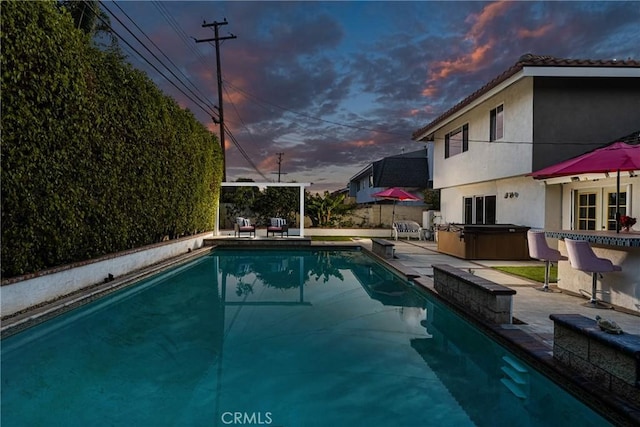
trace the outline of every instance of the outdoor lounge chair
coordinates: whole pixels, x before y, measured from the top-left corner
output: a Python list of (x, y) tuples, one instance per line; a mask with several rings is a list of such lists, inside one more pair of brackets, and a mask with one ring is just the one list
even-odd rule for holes
[(276, 233), (279, 233), (282, 238), (286, 232), (288, 238), (288, 226), (285, 219), (281, 218), (271, 218), (270, 223), (267, 228), (267, 238), (269, 235), (269, 233), (273, 233), (274, 237)]
[(417, 222), (413, 221), (395, 221), (393, 224), (392, 234), (395, 240), (398, 240), (398, 237), (406, 237), (408, 241), (408, 239), (412, 237), (419, 238), (417, 239), (422, 240), (423, 236), (423, 229)]
[(255, 224), (251, 224), (251, 222), (248, 218), (238, 217), (234, 226), (234, 236), (241, 237), (241, 233), (249, 233), (249, 237), (253, 236), (254, 238), (256, 235), (256, 229)]

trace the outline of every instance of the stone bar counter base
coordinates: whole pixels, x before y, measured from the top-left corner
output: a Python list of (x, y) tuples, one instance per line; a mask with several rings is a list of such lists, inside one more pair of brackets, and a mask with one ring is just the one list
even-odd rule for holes
[(553, 355), (555, 359), (589, 379), (598, 383), (611, 392), (621, 396), (636, 405), (640, 405), (640, 336), (624, 332), (620, 335), (610, 334), (603, 331), (598, 327), (596, 321), (578, 314), (551, 314), (550, 319), (554, 321), (554, 342)]
[(433, 265), (433, 278), (435, 290), (444, 298), (463, 309), (472, 312), (483, 319), (496, 324), (512, 324), (512, 298), (516, 291), (445, 264)]

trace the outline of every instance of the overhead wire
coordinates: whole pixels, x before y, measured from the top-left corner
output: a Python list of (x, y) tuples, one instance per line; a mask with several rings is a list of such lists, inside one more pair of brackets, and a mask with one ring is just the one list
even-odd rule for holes
[(186, 47), (194, 54), (202, 65), (209, 66), (206, 61), (206, 59), (200, 50), (196, 49), (193, 37), (189, 37), (184, 30), (165, 6), (162, 1), (153, 1), (152, 3), (160, 13), (165, 20), (178, 36)]
[[(208, 110), (203, 107), (199, 102), (195, 100), (174, 82), (170, 79), (150, 61), (135, 48), (107, 22), (97, 14), (96, 14), (101, 21), (122, 41), (166, 80), (179, 91), (184, 95), (198, 107), (214, 120), (218, 120), (214, 116), (215, 113), (212, 109)], [(100, 5), (112, 16), (144, 47), (154, 56), (154, 58), (170, 71), (173, 76), (186, 88), (186, 85), (161, 61), (149, 50), (147, 46), (139, 40), (117, 16), (108, 8), (104, 5), (103, 1), (99, 0)]]
[(224, 124), (224, 129), (226, 133), (230, 138), (233, 143), (244, 158), (255, 171), (266, 181), (269, 179), (260, 171), (251, 158), (242, 147), (239, 143), (226, 124)]
[[(162, 49), (158, 47), (155, 43), (120, 6), (117, 2), (114, 2), (115, 6), (131, 21), (136, 28), (169, 62), (184, 78), (189, 84), (206, 99), (204, 100), (197, 94), (190, 90), (193, 95), (205, 105), (213, 109), (215, 104), (206, 98), (206, 97), (199, 89), (170, 58), (166, 55)], [(185, 88), (189, 89), (185, 84), (181, 81), (185, 87)], [(154, 54), (154, 58), (158, 59), (157, 58)], [(168, 67), (164, 66), (170, 71)], [(175, 74), (171, 73), (176, 77)]]
[[(182, 28), (168, 11), (164, 5), (159, 2), (155, 1), (154, 4), (156, 8), (178, 36), (183, 42), (198, 58), (207, 67), (204, 57), (200, 51), (196, 49), (192, 43), (189, 43), (188, 37)], [(224, 126), (226, 134), (230, 137), (232, 142), (236, 147), (242, 156), (247, 162), (263, 179), (267, 180), (266, 176), (261, 172), (227, 126)], [(156, 44), (152, 42), (133, 20), (119, 6), (119, 8), (136, 27), (139, 31), (145, 35), (158, 50), (162, 52), (165, 57), (178, 69), (178, 68), (164, 53)], [(246, 129), (246, 125), (240, 116), (236, 106), (232, 103), (238, 117)], [(188, 81), (193, 84), (185, 75)], [(250, 133), (248, 129), (246, 130)]]

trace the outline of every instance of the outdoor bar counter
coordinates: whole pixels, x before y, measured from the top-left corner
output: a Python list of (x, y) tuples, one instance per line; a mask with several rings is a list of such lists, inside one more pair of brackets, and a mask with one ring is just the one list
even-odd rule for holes
[(450, 224), (443, 228), (439, 228), (437, 237), (438, 251), (464, 259), (507, 260), (529, 260), (527, 241), (527, 235), (528, 227), (510, 224), (476, 225)]
[[(598, 257), (609, 259), (616, 265), (621, 266), (622, 271), (618, 272), (604, 273), (598, 282), (598, 289), (610, 292), (608, 293), (597, 293), (597, 298), (614, 305), (631, 311), (640, 314), (640, 232), (612, 231), (561, 230), (559, 231), (545, 231), (546, 237), (558, 239), (558, 249), (563, 255), (567, 256), (566, 246), (564, 242), (565, 238), (588, 241)], [(568, 261), (559, 261), (558, 266), (558, 288), (579, 294), (581, 289), (591, 291), (591, 274), (573, 269)]]

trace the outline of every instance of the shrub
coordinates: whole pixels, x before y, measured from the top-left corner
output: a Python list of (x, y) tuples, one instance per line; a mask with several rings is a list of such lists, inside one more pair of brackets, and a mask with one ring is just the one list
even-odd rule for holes
[(103, 51), (93, 46), (88, 35), (74, 28), (71, 15), (51, 2), (11, 2), (3, 2), (1, 10), (2, 126), (1, 166), (2, 180), (2, 277), (10, 277), (156, 242), (165, 236), (176, 237), (212, 229), (221, 177), (221, 151), (216, 138), (191, 113), (180, 108), (175, 101), (162, 94), (146, 75), (127, 64), (120, 52), (114, 49)]

